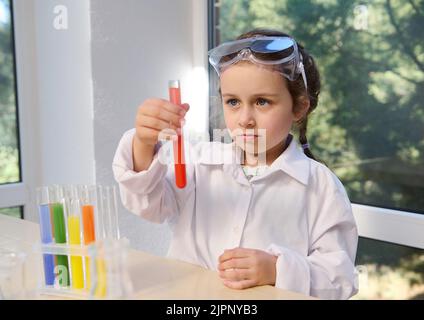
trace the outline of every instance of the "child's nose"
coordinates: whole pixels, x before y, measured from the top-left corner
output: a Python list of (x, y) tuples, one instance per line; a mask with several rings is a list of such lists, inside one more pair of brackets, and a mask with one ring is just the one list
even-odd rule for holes
[(256, 123), (255, 120), (253, 112), (249, 109), (251, 108), (245, 108), (241, 111), (239, 119), (239, 126), (244, 127), (242, 128), (254, 127)]

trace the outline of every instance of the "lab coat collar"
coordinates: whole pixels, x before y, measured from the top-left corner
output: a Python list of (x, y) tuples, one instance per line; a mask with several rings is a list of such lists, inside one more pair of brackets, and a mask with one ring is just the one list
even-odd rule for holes
[(230, 143), (212, 142), (204, 149), (199, 160), (200, 164), (209, 165), (222, 165), (223, 172), (233, 177), (234, 180), (243, 185), (250, 187), (250, 183), (243, 172), (240, 165), (242, 160), (243, 150), (237, 146), (234, 142)]
[[(301, 183), (307, 185), (309, 180), (310, 170), (310, 160), (300, 149), (293, 138), (286, 150), (277, 158), (263, 175), (252, 179), (257, 180), (262, 179), (276, 171), (280, 170), (287, 174)], [(240, 173), (239, 166), (242, 160), (243, 150), (234, 143), (235, 142), (225, 144), (218, 142), (211, 142), (210, 147), (205, 149), (200, 158), (200, 163), (208, 165), (224, 165), (224, 171), (228, 172), (235, 176), (240, 180)], [(241, 179), (243, 183), (249, 182), (246, 179)]]
[(303, 152), (298, 146), (298, 145), (294, 139), (292, 140), (287, 148), (271, 165), (268, 169), (263, 176), (270, 174), (275, 171), (280, 170), (284, 172), (300, 182), (305, 185), (307, 185), (309, 180), (310, 172), (310, 160)]

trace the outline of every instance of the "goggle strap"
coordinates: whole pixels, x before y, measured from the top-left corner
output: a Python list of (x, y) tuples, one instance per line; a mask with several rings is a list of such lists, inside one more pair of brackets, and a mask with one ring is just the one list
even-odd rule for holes
[(299, 62), (299, 69), (301, 73), (305, 87), (306, 91), (307, 89), (307, 83), (306, 76), (304, 68), (303, 62)]

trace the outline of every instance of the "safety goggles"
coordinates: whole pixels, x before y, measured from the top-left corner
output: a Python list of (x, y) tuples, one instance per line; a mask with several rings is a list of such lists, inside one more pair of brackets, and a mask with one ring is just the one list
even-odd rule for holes
[(296, 80), (299, 75), (301, 75), (306, 89), (307, 87), (307, 82), (303, 64), (303, 59), (299, 51), (295, 40), (289, 37), (263, 36), (254, 37), (222, 43), (208, 52), (209, 57), (209, 61), (216, 71), (219, 76), (225, 68), (242, 60), (246, 60), (256, 64), (263, 65), (275, 66), (275, 70), (279, 72), (289, 80), (292, 81)]

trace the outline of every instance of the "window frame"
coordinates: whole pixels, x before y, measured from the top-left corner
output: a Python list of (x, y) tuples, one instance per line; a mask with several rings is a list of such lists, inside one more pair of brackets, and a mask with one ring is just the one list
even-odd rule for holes
[[(25, 192), (22, 185), (22, 155), (21, 150), (22, 150), (20, 138), (20, 132), (19, 101), (17, 85), (16, 53), (15, 42), (14, 18), (13, 14), (14, 10), (13, 5), (13, 1), (9, 1), (10, 7), (10, 31), (13, 61), (13, 66), (14, 80), (13, 87), (15, 95), (15, 107), (16, 119), (15, 123), (16, 127), (16, 134), (18, 153), (19, 165), (19, 182), (7, 183), (0, 184), (0, 208), (19, 207), (25, 203)], [(24, 216), (23, 210), (21, 210), (21, 220)]]
[[(352, 203), (352, 209), (358, 228), (359, 236), (363, 237), (416, 248), (424, 249), (424, 214), (415, 213), (406, 211), (396, 210), (362, 204)], [(207, 4), (208, 18), (208, 51), (216, 45), (217, 37), (215, 33), (216, 11), (220, 9), (215, 6), (216, 0), (208, 0)], [(210, 80), (209, 87), (213, 86), (211, 71), (209, 67), (209, 78)]]
[(20, 163), (20, 182), (12, 183), (8, 183), (0, 185), (0, 206), (1, 208), (22, 206), (22, 218), (28, 220), (37, 221), (37, 216), (34, 210), (31, 191), (29, 190), (34, 190), (40, 180), (39, 163), (39, 155), (37, 152), (39, 140), (37, 134), (38, 123), (37, 119), (36, 70), (35, 37), (36, 31), (34, 20), (34, 4), (31, 2), (10, 0), (11, 20), (12, 43), (14, 58), (15, 88), (17, 115), (17, 129)]
[(422, 249), (424, 249), (424, 215), (422, 214), (384, 208), (352, 203), (352, 208), (358, 228), (360, 237), (363, 237), (392, 243)]

